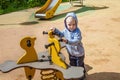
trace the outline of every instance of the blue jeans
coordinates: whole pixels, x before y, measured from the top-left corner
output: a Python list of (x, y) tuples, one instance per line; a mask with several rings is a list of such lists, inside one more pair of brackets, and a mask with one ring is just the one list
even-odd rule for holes
[(84, 74), (86, 72), (85, 69), (84, 60), (85, 56), (84, 55), (79, 57), (77, 57), (69, 55), (70, 65), (73, 66), (83, 67), (84, 69)]

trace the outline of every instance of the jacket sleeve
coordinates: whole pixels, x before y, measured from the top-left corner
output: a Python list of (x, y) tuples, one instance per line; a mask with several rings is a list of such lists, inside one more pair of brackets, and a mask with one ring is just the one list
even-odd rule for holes
[(59, 37), (64, 37), (64, 34), (62, 32), (55, 28), (54, 32), (56, 36), (57, 35)]

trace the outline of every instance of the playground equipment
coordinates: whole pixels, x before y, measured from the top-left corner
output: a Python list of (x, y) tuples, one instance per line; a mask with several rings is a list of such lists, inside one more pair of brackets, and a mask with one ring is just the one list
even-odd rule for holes
[(67, 79), (82, 78), (84, 74), (83, 71), (85, 70), (81, 67), (68, 66), (65, 62), (63, 57), (62, 56), (61, 58), (62, 54), (60, 54), (60, 51), (63, 46), (61, 46), (61, 42), (60, 44), (61, 38), (60, 40), (56, 39), (54, 33), (51, 31), (48, 32), (43, 32), (43, 34), (48, 34), (48, 38), (49, 44), (44, 46), (46, 47), (45, 48), (49, 50), (49, 52), (42, 52), (38, 54), (36, 52), (34, 46), (36, 38), (37, 37), (27, 37), (23, 38), (20, 42), (20, 46), (26, 51), (24, 55), (16, 62), (17, 61), (13, 61), (9, 60), (5, 62), (2, 64), (0, 64), (0, 71), (3, 71), (1, 72), (6, 73), (13, 70), (18, 68), (23, 67), (26, 75), (26, 77), (28, 80), (32, 80), (35, 74), (35, 71), (36, 69), (42, 71), (40, 72), (41, 78), (42, 79), (36, 79), (39, 80), (63, 80)]
[[(55, 12), (62, 1), (63, 0), (47, 0), (45, 4), (35, 12), (35, 17), (38, 18), (44, 19), (48, 19), (53, 17)], [(79, 1), (80, 4), (83, 5), (83, 0), (78, 0), (77, 1)], [(73, 5), (73, 1), (71, 0), (69, 0), (70, 4)], [(77, 0), (74, 0), (75, 2)]]
[(69, 0), (70, 3), (73, 7), (73, 2), (76, 1), (80, 1), (77, 3), (80, 3), (83, 7), (83, 0)]
[[(34, 41), (36, 40), (35, 36), (34, 38), (27, 37), (23, 39), (22, 39), (20, 43), (20, 46), (27, 51), (26, 52), (18, 61), (17, 64), (27, 63), (28, 62), (37, 61), (38, 59), (37, 53), (36, 52), (34, 48)], [(26, 76), (26, 77), (28, 80), (33, 78), (33, 77), (35, 73), (35, 69), (31, 67), (24, 67), (25, 72)]]
[(61, 46), (59, 42), (61, 40), (57, 40), (55, 37), (53, 32), (51, 31), (47, 32), (43, 32), (43, 34), (48, 34), (49, 36), (48, 40), (50, 44), (44, 46), (47, 48), (49, 47), (49, 51), (51, 58), (52, 62), (59, 66), (63, 67), (63, 68), (67, 69), (67, 66), (64, 61), (60, 58), (59, 53), (60, 55)]
[(43, 5), (45, 6), (43, 6), (35, 12), (35, 16), (36, 18), (40, 18), (47, 19), (52, 18), (56, 10), (60, 4), (62, 0), (47, 0), (47, 2)]

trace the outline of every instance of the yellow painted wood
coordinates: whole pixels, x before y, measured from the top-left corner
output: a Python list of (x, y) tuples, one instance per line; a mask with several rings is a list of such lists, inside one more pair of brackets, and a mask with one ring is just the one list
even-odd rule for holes
[(54, 36), (52, 33), (52, 31), (49, 31), (48, 36), (49, 34), (49, 40), (48, 38), (49, 43), (54, 43), (54, 45), (51, 45), (49, 48), (49, 50), (51, 57), (52, 62), (61, 67), (65, 69), (67, 69), (67, 65), (65, 63), (61, 58), (59, 55), (59, 54), (61, 47), (59, 42)]
[[(23, 38), (20, 42), (20, 46), (26, 51), (22, 57), (17, 61), (17, 64), (27, 63), (28, 62), (37, 61), (38, 59), (37, 53), (36, 52), (34, 48), (34, 44), (36, 39), (35, 37), (31, 38), (32, 37), (27, 37)], [(35, 73), (35, 69), (30, 67), (24, 67), (25, 73), (28, 80), (31, 78), (32, 79)]]

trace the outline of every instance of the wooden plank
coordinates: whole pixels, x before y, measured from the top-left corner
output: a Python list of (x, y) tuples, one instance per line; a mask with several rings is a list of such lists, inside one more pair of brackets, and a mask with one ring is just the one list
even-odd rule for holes
[(62, 72), (65, 79), (77, 78), (81, 78), (83, 75), (83, 68), (81, 67), (76, 67), (72, 66), (67, 69), (64, 69), (53, 64), (51, 65), (50, 66), (49, 62), (45, 61), (47, 62), (35, 62), (20, 64), (16, 64), (16, 62), (14, 61), (6, 61), (6, 62), (0, 65), (0, 71), (3, 71), (1, 72), (6, 73), (13, 70), (17, 68), (24, 67), (30, 67), (41, 70), (44, 69), (42, 70), (47, 69), (53, 69), (58, 70)]

